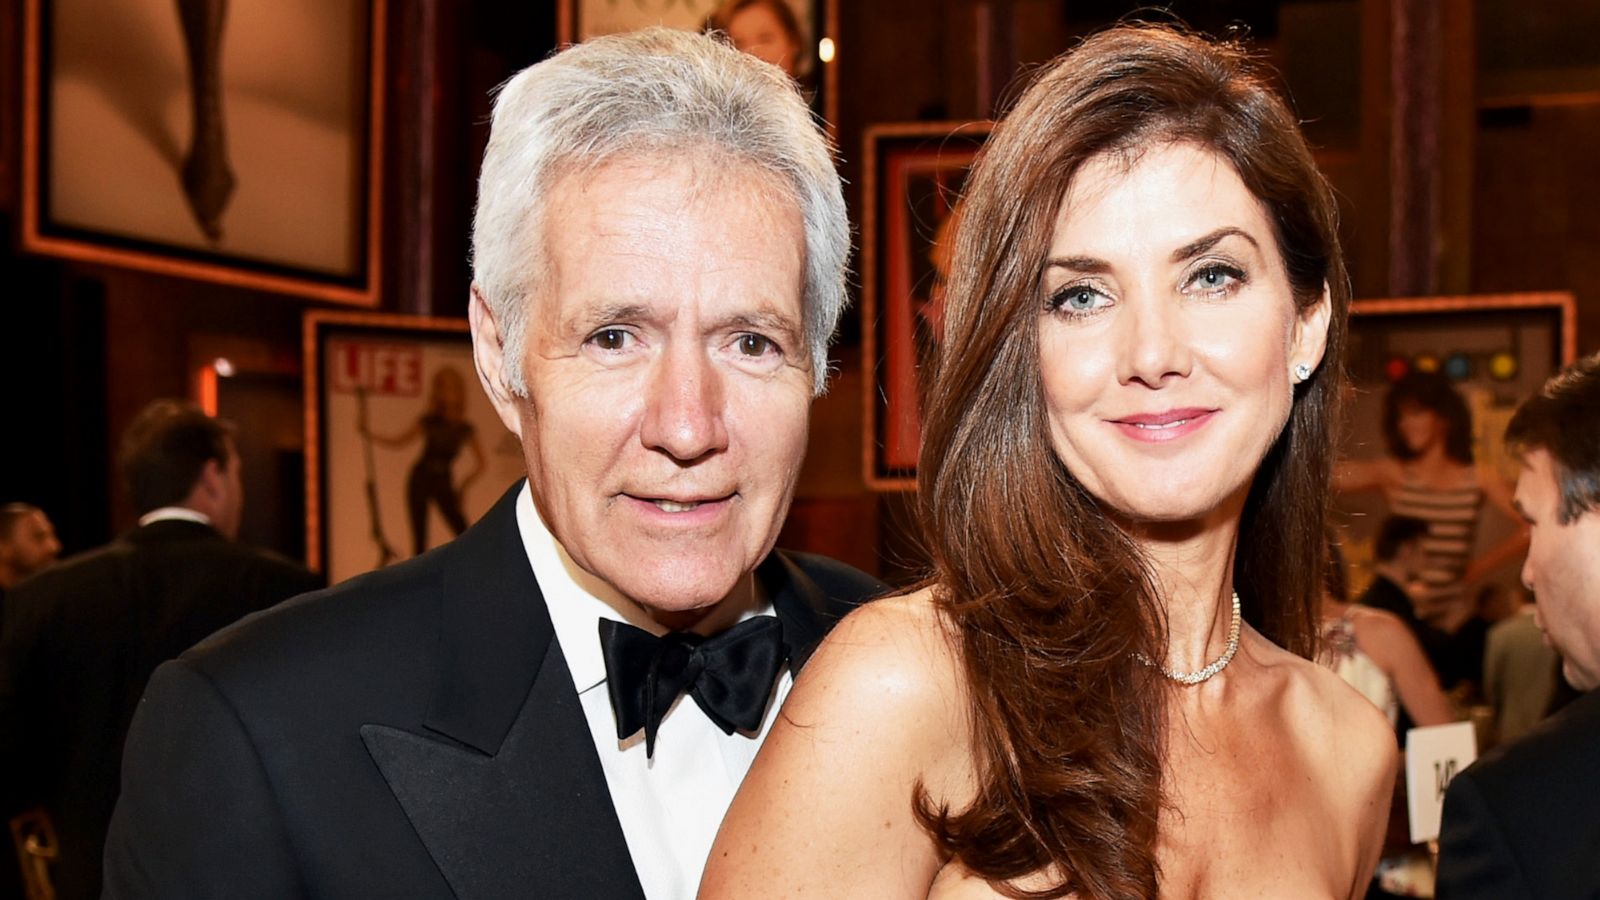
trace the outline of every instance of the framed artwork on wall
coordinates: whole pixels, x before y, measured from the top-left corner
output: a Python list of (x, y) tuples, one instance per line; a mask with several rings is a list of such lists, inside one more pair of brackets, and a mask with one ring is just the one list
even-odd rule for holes
[(333, 583), (418, 554), (448, 541), (483, 514), (525, 472), (521, 444), (505, 427), (477, 382), (466, 321), (355, 312), (312, 311), (304, 318), (307, 560)]
[[(557, 35), (559, 44), (578, 43), (597, 36), (659, 26), (699, 31), (710, 21), (712, 15), (724, 4), (723, 0), (557, 0)], [(772, 16), (759, 8), (782, 3), (799, 29), (799, 50), (793, 57), (791, 73), (832, 135), (837, 122), (837, 66), (832, 63), (838, 31), (838, 0), (756, 0), (750, 14)], [(777, 24), (775, 19), (767, 19), (768, 26)]]
[(22, 244), (33, 252), (346, 304), (374, 306), (379, 298), (384, 0), (233, 4), (210, 0), (25, 0)]
[(862, 271), (863, 360), (868, 369), (864, 384), (864, 479), (875, 490), (913, 490), (920, 443), (919, 370), (936, 346), (941, 325), (943, 269), (951, 223), (967, 174), (991, 128), (991, 122), (887, 123), (870, 127), (864, 136), (861, 263)]
[[(1362, 300), (1353, 303), (1346, 363), (1354, 387), (1347, 399), (1340, 449), (1341, 480), (1349, 490), (1335, 492), (1335, 514), (1352, 597), (1371, 580), (1375, 534), (1395, 503), (1433, 502), (1425, 499), (1402, 499), (1350, 475), (1391, 454), (1391, 441), (1408, 441), (1397, 415), (1392, 430), (1386, 422), (1386, 403), (1393, 385), (1405, 379), (1402, 397), (1416, 392), (1414, 372), (1431, 373), (1432, 385), (1445, 384), (1466, 414), (1471, 461), (1478, 473), (1476, 515), (1461, 522), (1462, 539), (1470, 542), (1469, 559), (1478, 559), (1516, 536), (1521, 527), (1496, 500), (1508, 498), (1519, 467), (1502, 442), (1505, 429), (1517, 406), (1563, 366), (1576, 359), (1576, 302), (1569, 292)], [(1517, 596), (1519, 556), (1498, 567), (1481, 587), (1496, 587), (1504, 600)]]

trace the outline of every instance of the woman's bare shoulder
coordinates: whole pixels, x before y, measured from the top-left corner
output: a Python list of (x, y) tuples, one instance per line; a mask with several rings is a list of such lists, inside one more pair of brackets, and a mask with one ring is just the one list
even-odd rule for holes
[(778, 888), (783, 895), (924, 897), (941, 863), (939, 851), (915, 814), (919, 796), (938, 806), (958, 806), (971, 798), (971, 761), (955, 646), (928, 591), (873, 601), (843, 619), (805, 665), (726, 817), (702, 883), (702, 897), (748, 897)]
[(807, 664), (794, 693), (784, 707), (785, 716), (804, 726), (812, 718), (838, 721), (842, 716), (920, 731), (932, 725), (943, 732), (965, 715), (960, 701), (964, 694), (959, 651), (953, 630), (937, 607), (931, 587), (914, 592), (875, 600), (851, 612), (835, 628)]
[(1414, 640), (1409, 628), (1399, 616), (1387, 610), (1352, 603), (1347, 614), (1355, 630), (1358, 643), (1366, 650), (1369, 656), (1391, 658), (1393, 654), (1387, 651), (1398, 641)]
[(1352, 788), (1389, 783), (1398, 749), (1393, 729), (1382, 711), (1328, 668), (1283, 649), (1257, 634), (1260, 646), (1252, 648), (1252, 655), (1270, 672), (1281, 715), (1293, 731), (1297, 742), (1308, 754), (1313, 765), (1334, 780)]

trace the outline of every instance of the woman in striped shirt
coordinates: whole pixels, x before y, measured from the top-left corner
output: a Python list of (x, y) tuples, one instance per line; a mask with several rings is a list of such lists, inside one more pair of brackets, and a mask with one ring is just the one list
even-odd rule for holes
[(1519, 553), (1526, 545), (1525, 529), (1474, 560), (1478, 525), (1484, 502), (1490, 502), (1515, 522), (1523, 521), (1511, 501), (1509, 485), (1491, 468), (1475, 462), (1472, 446), (1472, 418), (1466, 402), (1445, 377), (1437, 373), (1413, 371), (1394, 384), (1385, 399), (1383, 417), (1387, 456), (1375, 459), (1343, 462), (1336, 471), (1335, 488), (1342, 492), (1382, 490), (1392, 513), (1426, 521), (1429, 531), (1423, 543), (1427, 562), (1410, 588), (1416, 615), (1446, 632), (1454, 632), (1477, 612), (1465, 586)]

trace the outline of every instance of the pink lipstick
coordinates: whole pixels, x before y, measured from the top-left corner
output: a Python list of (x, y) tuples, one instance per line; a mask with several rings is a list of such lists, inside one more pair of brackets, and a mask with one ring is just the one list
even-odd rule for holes
[(1124, 435), (1134, 440), (1147, 443), (1163, 443), (1176, 440), (1193, 433), (1210, 421), (1217, 410), (1204, 408), (1179, 408), (1159, 412), (1130, 414), (1111, 421)]

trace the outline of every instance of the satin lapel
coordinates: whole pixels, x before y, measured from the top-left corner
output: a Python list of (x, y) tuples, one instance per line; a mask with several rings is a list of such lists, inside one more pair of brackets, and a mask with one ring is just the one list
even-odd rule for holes
[(381, 725), (362, 726), (363, 741), (455, 895), (462, 900), (531, 897), (637, 898), (643, 896), (560, 649), (553, 646), (525, 704), (495, 755), (487, 757), (478, 751)]
[(383, 724), (363, 725), (360, 736), (420, 838), (461, 900), (531, 896), (638, 897), (642, 894), (578, 698), (520, 539), (514, 511), (518, 484), (475, 526), (444, 550), (438, 685), (424, 735)]
[(792, 674), (796, 676), (830, 629), (851, 607), (847, 604), (834, 601), (827, 597), (813, 580), (785, 553), (774, 551), (756, 568), (756, 575), (766, 595), (771, 598), (776, 615), (783, 624), (785, 641), (789, 648), (789, 663)]

